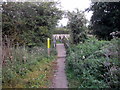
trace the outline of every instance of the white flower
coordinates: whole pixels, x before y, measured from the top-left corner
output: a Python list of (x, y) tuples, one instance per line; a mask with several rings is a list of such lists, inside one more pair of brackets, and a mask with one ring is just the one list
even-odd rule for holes
[(81, 57), (84, 59), (85, 59), (85, 56)]

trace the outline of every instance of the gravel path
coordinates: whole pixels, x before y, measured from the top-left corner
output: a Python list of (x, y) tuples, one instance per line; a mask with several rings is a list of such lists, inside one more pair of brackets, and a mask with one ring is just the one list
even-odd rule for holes
[(57, 44), (56, 48), (57, 50), (58, 55), (56, 56), (58, 56), (57, 61), (57, 69), (54, 76), (53, 82), (53, 86), (51, 87), (56, 88), (68, 88), (67, 84), (68, 86), (67, 79), (65, 72), (65, 58), (66, 54), (64, 44)]

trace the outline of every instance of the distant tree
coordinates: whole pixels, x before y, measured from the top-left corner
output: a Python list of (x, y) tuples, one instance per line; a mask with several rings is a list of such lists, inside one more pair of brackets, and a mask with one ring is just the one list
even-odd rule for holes
[(111, 34), (110, 33), (114, 31), (114, 32), (116, 31), (120, 31), (120, 2), (96, 2), (91, 4), (91, 8), (89, 8), (93, 11), (93, 15), (91, 19), (91, 25), (93, 32), (94, 36), (95, 35), (100, 39), (105, 39), (109, 40), (113, 37), (109, 35)]
[(85, 42), (84, 41), (86, 37), (85, 30), (85, 28), (87, 20), (86, 21), (85, 16), (83, 12), (78, 10), (78, 8), (76, 12), (75, 11), (71, 12), (69, 12), (67, 13), (68, 21), (68, 25), (67, 25), (71, 32), (72, 39), (72, 43), (77, 44), (81, 42)]
[(6, 34), (10, 39), (14, 40), (13, 41), (15, 45), (17, 42), (22, 45), (24, 44), (29, 45), (39, 45), (46, 42), (46, 38), (51, 37), (52, 34), (54, 29), (57, 24), (58, 20), (61, 19), (62, 11), (58, 8), (56, 7), (57, 3), (55, 2), (40, 2), (36, 3), (24, 2), (6, 2), (8, 3), (3, 3), (2, 8), (3, 8), (2, 19), (2, 23), (3, 31), (2, 29), (3, 37), (3, 41)]

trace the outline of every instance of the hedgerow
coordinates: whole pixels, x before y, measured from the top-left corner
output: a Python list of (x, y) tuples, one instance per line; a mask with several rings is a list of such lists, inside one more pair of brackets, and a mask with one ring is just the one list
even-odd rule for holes
[(82, 43), (76, 46), (77, 45), (73, 45), (67, 49), (66, 68), (66, 70), (68, 78), (69, 83), (69, 87), (86, 88), (120, 88), (119, 83), (120, 85), (120, 74), (119, 69), (120, 71), (119, 53), (119, 47), (118, 47), (120, 39), (114, 39), (110, 41), (102, 41), (104, 40), (98, 41), (97, 39), (93, 38), (86, 40), (85, 43)]

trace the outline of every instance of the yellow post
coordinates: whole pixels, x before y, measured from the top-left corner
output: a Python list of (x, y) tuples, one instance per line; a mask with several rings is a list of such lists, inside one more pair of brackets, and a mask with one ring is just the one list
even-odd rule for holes
[(48, 51), (48, 55), (50, 55), (50, 38), (48, 38), (47, 41), (47, 45)]
[(47, 41), (47, 47), (50, 48), (50, 38), (48, 38)]

